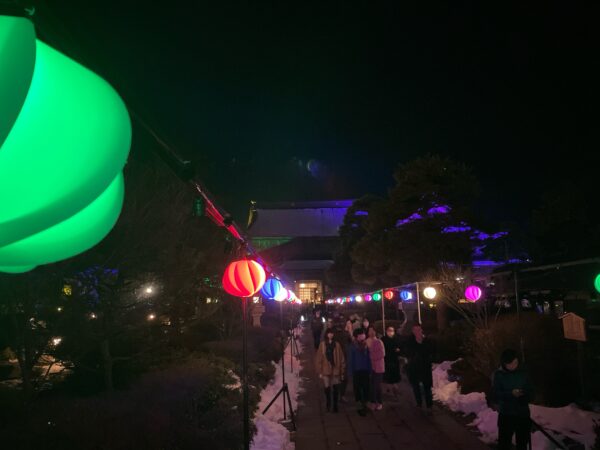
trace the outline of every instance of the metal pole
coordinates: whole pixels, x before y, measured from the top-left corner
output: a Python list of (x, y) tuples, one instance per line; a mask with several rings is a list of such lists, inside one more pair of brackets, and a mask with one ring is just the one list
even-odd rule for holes
[[(282, 384), (285, 388), (286, 383), (285, 378), (285, 359), (286, 337), (283, 330), (283, 319), (281, 319), (281, 324), (282, 328), (280, 332), (282, 347), (281, 363), (282, 371)], [(283, 419), (285, 420), (287, 419), (286, 404), (285, 394), (283, 397)], [(282, 314), (282, 302), (280, 302), (280, 314)]]
[(524, 345), (521, 326), (520, 310), (521, 308), (519, 296), (518, 285), (517, 271), (515, 269), (514, 273), (515, 287), (516, 309), (517, 313), (518, 327), (520, 346), (521, 358), (522, 362), (525, 362), (525, 358)]
[(382, 323), (383, 335), (385, 335), (385, 329), (386, 331), (385, 322), (385, 300), (384, 291), (382, 288), (382, 294), (381, 298), (382, 306)]
[(247, 366), (248, 366), (247, 359), (247, 297), (242, 297), (243, 309), (243, 384), (243, 403), (244, 425), (243, 431), (244, 435), (244, 446), (245, 450), (249, 450), (250, 448), (249, 410), (249, 398)]
[(419, 282), (417, 282), (416, 285), (416, 292), (417, 302), (418, 322), (420, 326), (422, 323), (421, 315), (420, 298)]
[(579, 374), (581, 391), (582, 398), (585, 399), (586, 397), (586, 389), (584, 371), (584, 343), (579, 341), (577, 343), (578, 367)]

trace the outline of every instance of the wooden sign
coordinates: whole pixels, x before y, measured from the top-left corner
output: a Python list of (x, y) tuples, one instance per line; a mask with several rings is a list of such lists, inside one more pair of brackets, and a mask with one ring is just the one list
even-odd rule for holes
[(583, 342), (586, 342), (587, 340), (585, 325), (585, 319), (573, 313), (567, 313), (561, 317), (563, 325), (564, 337), (567, 339)]

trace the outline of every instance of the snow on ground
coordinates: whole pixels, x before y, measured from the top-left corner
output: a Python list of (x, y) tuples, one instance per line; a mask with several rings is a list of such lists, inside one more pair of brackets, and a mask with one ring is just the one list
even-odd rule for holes
[[(487, 406), (486, 398), (484, 393), (461, 394), (458, 383), (448, 379), (448, 371), (455, 361), (446, 361), (435, 366), (433, 372), (433, 389), (434, 399), (444, 404), (453, 411), (460, 412), (467, 414), (474, 413), (477, 417), (470, 425), (476, 427), (481, 435), (481, 440), (486, 443), (496, 442), (498, 437), (497, 422), (498, 413)], [(582, 410), (573, 404), (560, 408), (550, 408), (531, 404), (532, 419), (554, 435), (566, 436), (585, 445), (587, 449), (591, 449), (595, 440), (594, 421), (600, 421), (600, 414)], [(532, 433), (532, 445), (534, 450), (549, 450), (555, 448), (551, 443), (540, 431)]]
[[(283, 419), (283, 394), (279, 396), (275, 402), (263, 416), (262, 412), (280, 390), (283, 384), (283, 374), (280, 360), (278, 363), (273, 362), (276, 369), (274, 379), (261, 391), (261, 398), (255, 415), (254, 422), (257, 429), (250, 450), (292, 450), (296, 447), (290, 441), (289, 431), (278, 422)], [(301, 364), (299, 358), (291, 356), (292, 346), (288, 345), (286, 349), (284, 358), (285, 374), (285, 380), (288, 385), (291, 400), (294, 411), (297, 411), (297, 401), (300, 390), (300, 376)], [(302, 346), (298, 339), (302, 334), (302, 328), (296, 328), (298, 354), (302, 353)], [(286, 401), (286, 412), (289, 421), (289, 409)]]

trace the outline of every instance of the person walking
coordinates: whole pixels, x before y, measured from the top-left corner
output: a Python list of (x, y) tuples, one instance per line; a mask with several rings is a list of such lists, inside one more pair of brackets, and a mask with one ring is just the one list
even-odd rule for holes
[(371, 364), (371, 408), (374, 410), (380, 410), (383, 408), (382, 401), (382, 383), (385, 370), (385, 348), (383, 343), (377, 336), (375, 329), (371, 326), (368, 330), (368, 339), (371, 343), (368, 343), (369, 353)]
[(520, 364), (516, 351), (507, 348), (501, 355), (501, 367), (495, 371), (493, 378), (493, 390), (498, 407), (498, 450), (507, 450), (512, 448), (512, 436), (516, 435), (516, 444), (517, 450), (525, 450), (530, 439), (531, 422), (529, 404), (533, 397), (533, 388), (527, 374)]
[(346, 365), (345, 356), (341, 346), (338, 342), (334, 340), (334, 331), (332, 327), (331, 329), (326, 330), (325, 340), (321, 342), (317, 351), (315, 359), (315, 367), (316, 371), (323, 383), (324, 391), (326, 398), (326, 407), (327, 411), (331, 411), (333, 405), (333, 412), (338, 412), (338, 386), (345, 375), (346, 371)]
[(369, 354), (369, 350), (366, 344), (366, 336), (364, 330), (359, 328), (353, 332), (354, 339), (350, 347), (350, 353), (349, 364), (352, 375), (354, 395), (357, 406), (358, 415), (365, 416), (367, 412), (367, 402), (369, 398), (369, 390), (371, 367), (371, 362)]
[[(345, 329), (339, 326), (334, 327), (334, 339), (340, 344), (345, 356), (347, 361), (349, 360), (349, 356), (350, 348), (352, 341), (352, 331), (348, 329), (347, 325), (349, 321), (347, 321)], [(346, 364), (346, 373), (342, 378), (338, 387), (339, 401), (342, 403), (346, 403), (346, 399), (345, 397), (347, 389), (348, 381), (350, 377), (350, 371), (349, 364)]]
[(313, 335), (314, 345), (315, 350), (318, 349), (321, 339), (321, 335), (323, 331), (323, 320), (321, 316), (321, 311), (316, 310), (313, 316), (311, 324), (311, 330)]
[(386, 335), (382, 339), (385, 349), (385, 372), (383, 381), (388, 385), (390, 390), (397, 393), (399, 388), (398, 384), (401, 379), (399, 358), (401, 350), (401, 342), (396, 334), (393, 326), (388, 326), (386, 331)]
[(408, 377), (413, 390), (417, 406), (422, 407), (423, 401), (423, 397), (421, 393), (421, 385), (422, 385), (428, 414), (432, 413), (433, 400), (432, 397), (432, 387), (433, 383), (432, 376), (432, 359), (433, 351), (431, 342), (425, 336), (420, 324), (415, 324), (412, 328), (412, 335), (408, 340), (406, 347), (406, 355), (408, 359), (407, 368)]

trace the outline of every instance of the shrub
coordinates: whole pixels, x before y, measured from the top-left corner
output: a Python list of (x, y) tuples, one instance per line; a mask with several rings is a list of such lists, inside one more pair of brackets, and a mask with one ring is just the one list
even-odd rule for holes
[(242, 422), (239, 390), (229, 390), (224, 385), (235, 383), (227, 373), (227, 368), (209, 360), (197, 360), (179, 366), (156, 372), (145, 374), (131, 391), (117, 393), (110, 397), (91, 397), (80, 399), (59, 398), (39, 400), (32, 411), (27, 414), (28, 424), (14, 418), (4, 423), (3, 442), (9, 448), (77, 449), (82, 448), (123, 449), (135, 448), (154, 449), (188, 449), (205, 448), (229, 450), (239, 448), (242, 441)]
[(491, 325), (489, 329), (476, 329), (466, 344), (467, 360), (477, 372), (490, 377), (499, 365), (500, 354), (506, 348), (512, 348), (520, 352), (519, 330), (523, 338), (525, 358), (525, 366), (531, 377), (536, 395), (536, 400), (551, 406), (561, 406), (572, 402), (576, 397), (578, 390), (576, 354), (574, 344), (564, 339), (560, 321), (554, 317), (538, 315), (532, 312), (521, 315), (521, 326), (515, 314), (501, 317)]

